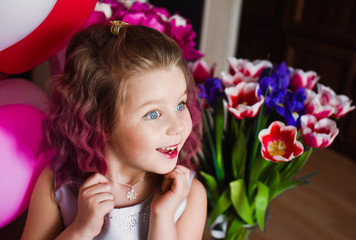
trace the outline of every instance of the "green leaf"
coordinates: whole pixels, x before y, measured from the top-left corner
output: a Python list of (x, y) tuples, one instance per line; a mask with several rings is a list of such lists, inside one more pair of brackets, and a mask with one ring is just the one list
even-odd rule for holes
[(244, 223), (240, 221), (236, 215), (233, 215), (229, 217), (228, 222), (227, 228), (226, 235), (225, 239), (236, 239), (238, 233), (241, 228), (243, 227)]
[(262, 231), (264, 231), (265, 215), (266, 209), (268, 205), (269, 201), (269, 188), (264, 183), (260, 182), (258, 182), (258, 187), (257, 194), (255, 198), (256, 216), (258, 225), (259, 225)]
[(309, 158), (313, 151), (313, 148), (310, 148), (309, 150), (305, 152), (297, 158), (293, 160), (292, 161), (286, 170), (281, 173), (281, 177), (282, 179), (291, 180), (303, 167)]
[(218, 200), (219, 196), (218, 185), (215, 178), (211, 175), (207, 173), (203, 172), (205, 171), (200, 171), (200, 175), (204, 178), (206, 184), (207, 192), (208, 190), (213, 198), (214, 202), (216, 202)]
[(270, 175), (270, 180), (268, 181), (268, 185), (271, 187), (277, 187), (280, 183), (281, 180), (279, 172), (278, 171), (276, 172), (271, 176)]
[(219, 168), (217, 159), (215, 146), (211, 132), (213, 131), (210, 123), (210, 119), (208, 119), (209, 115), (210, 114), (202, 109), (201, 108), (203, 123), (205, 131), (206, 137), (208, 141), (211, 153), (211, 155), (213, 159), (213, 163), (216, 176), (219, 183), (222, 182), (222, 174), (220, 169)]
[(244, 178), (245, 174), (245, 168), (247, 153), (247, 149), (246, 145), (247, 145), (245, 137), (245, 135), (240, 131), (238, 135), (238, 137), (232, 150), (232, 170), (234, 179), (243, 178)]
[(278, 196), (282, 193), (289, 189), (295, 188), (296, 187), (300, 185), (304, 185), (309, 183), (308, 181), (302, 180), (293, 180), (291, 181), (290, 181), (279, 184), (280, 185), (272, 189), (271, 187), (270, 192), (271, 192), (270, 197), (270, 201)]
[(233, 206), (238, 215), (247, 223), (251, 225), (253, 225), (253, 221), (251, 208), (246, 194), (245, 184), (243, 179), (239, 179), (234, 181), (230, 182), (230, 199)]
[(252, 182), (255, 181), (259, 180), (263, 182), (275, 172), (275, 169), (276, 163), (263, 159), (262, 156), (258, 155), (255, 160), (253, 167), (251, 170), (251, 174), (250, 179)]
[(229, 188), (226, 188), (226, 189), (220, 197), (217, 202), (215, 206), (212, 210), (208, 221), (208, 226), (209, 226), (214, 222), (216, 218), (227, 210), (231, 205), (231, 204), (229, 196)]
[(215, 119), (214, 117), (215, 123), (215, 135), (216, 153), (217, 167), (218, 165), (220, 176), (221, 174), (221, 180), (224, 180), (225, 176), (224, 166), (223, 159), (222, 143), (223, 141), (224, 121), (224, 115), (223, 104), (222, 100), (221, 100), (217, 102), (215, 112)]
[(250, 170), (254, 164), (253, 163), (255, 159), (257, 154), (258, 148), (260, 146), (260, 142), (258, 138), (259, 133), (261, 130), (261, 129), (265, 128), (267, 123), (268, 119), (269, 118), (264, 115), (264, 105), (262, 105), (259, 111), (259, 112), (257, 120), (257, 124), (256, 131), (253, 143), (252, 153), (250, 156)]

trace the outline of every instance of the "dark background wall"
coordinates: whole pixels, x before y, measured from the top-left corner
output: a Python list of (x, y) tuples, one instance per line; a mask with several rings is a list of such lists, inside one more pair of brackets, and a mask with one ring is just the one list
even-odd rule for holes
[(149, 2), (155, 6), (159, 7), (163, 7), (167, 9), (171, 14), (177, 13), (189, 20), (190, 23), (192, 24), (193, 28), (197, 35), (195, 42), (199, 48), (200, 34), (201, 25), (202, 17), (204, 0), (150, 0)]

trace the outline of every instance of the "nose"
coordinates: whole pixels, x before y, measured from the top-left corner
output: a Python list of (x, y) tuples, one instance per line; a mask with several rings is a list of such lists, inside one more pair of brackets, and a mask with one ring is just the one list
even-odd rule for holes
[(169, 117), (168, 122), (167, 135), (176, 135), (180, 134), (185, 131), (186, 127), (183, 120), (180, 116), (177, 116), (177, 114), (173, 114)]

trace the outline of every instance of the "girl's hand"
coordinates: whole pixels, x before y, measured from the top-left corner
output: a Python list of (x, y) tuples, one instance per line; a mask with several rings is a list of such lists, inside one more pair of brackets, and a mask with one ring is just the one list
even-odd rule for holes
[(82, 185), (79, 190), (78, 199), (78, 208), (77, 215), (72, 225), (72, 227), (78, 231), (82, 236), (86, 236), (91, 239), (99, 234), (102, 228), (104, 221), (104, 216), (110, 212), (114, 207), (114, 199), (113, 195), (111, 191), (111, 187), (108, 183), (107, 178), (102, 175), (98, 173), (96, 173), (88, 178)]
[(190, 170), (183, 166), (177, 165), (175, 169), (169, 173), (165, 174), (163, 179), (161, 189), (156, 192), (153, 198), (151, 205), (151, 212), (156, 215), (165, 215), (173, 218), (174, 214), (178, 207), (184, 199), (188, 196), (190, 188), (189, 184), (190, 178)]

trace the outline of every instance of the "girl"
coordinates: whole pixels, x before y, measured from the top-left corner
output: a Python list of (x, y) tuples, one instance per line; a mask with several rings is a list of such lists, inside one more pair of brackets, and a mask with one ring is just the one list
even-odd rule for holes
[(130, 26), (124, 22), (114, 21), (112, 26), (94, 26), (86, 29), (74, 36), (67, 49), (64, 74), (52, 80), (50, 107), (44, 125), (43, 151), (53, 151), (50, 167), (41, 174), (33, 192), (22, 239), (170, 239), (201, 239), (205, 224), (207, 200), (205, 190), (201, 183), (193, 177), (189, 160), (199, 148), (199, 110), (196, 105), (193, 85), (179, 47), (174, 41), (157, 31), (143, 26)]

